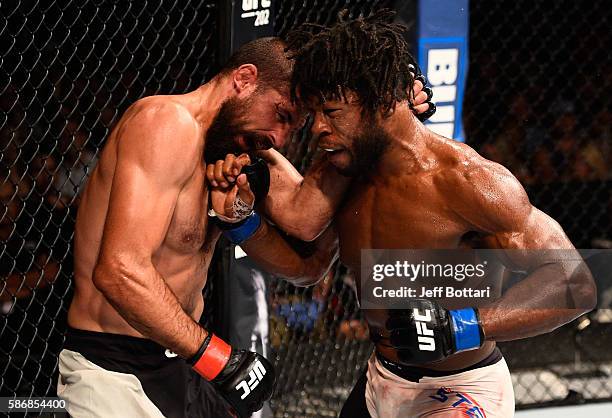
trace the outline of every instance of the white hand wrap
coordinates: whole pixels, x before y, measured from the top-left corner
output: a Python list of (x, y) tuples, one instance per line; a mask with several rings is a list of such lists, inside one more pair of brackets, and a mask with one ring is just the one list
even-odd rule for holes
[(251, 204), (246, 203), (238, 194), (233, 202), (232, 211), (232, 217), (228, 217), (217, 213), (211, 207), (208, 212), (208, 215), (212, 217), (218, 217), (221, 221), (229, 223), (237, 223), (247, 218), (253, 213), (254, 209), (254, 202)]

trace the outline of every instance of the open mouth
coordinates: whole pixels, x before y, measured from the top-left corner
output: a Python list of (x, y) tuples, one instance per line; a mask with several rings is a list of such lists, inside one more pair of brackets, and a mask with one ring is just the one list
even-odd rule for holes
[(334, 156), (339, 154), (343, 152), (344, 151), (343, 149), (331, 150), (325, 149), (324, 151), (326, 152), (328, 156)]
[(339, 147), (329, 146), (323, 145), (319, 145), (319, 149), (323, 150), (324, 151), (328, 154), (330, 155), (337, 154), (341, 152), (345, 151), (345, 148)]
[(327, 144), (321, 144), (317, 147), (324, 152), (327, 159), (331, 164), (338, 166), (343, 166), (347, 164), (347, 159), (350, 158), (348, 149), (343, 147), (334, 146)]

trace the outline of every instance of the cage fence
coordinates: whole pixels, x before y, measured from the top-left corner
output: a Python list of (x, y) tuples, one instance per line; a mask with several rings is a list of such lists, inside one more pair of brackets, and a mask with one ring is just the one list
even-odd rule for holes
[[(55, 392), (57, 356), (61, 348), (71, 292), (73, 227), (80, 193), (112, 126), (131, 103), (146, 95), (188, 92), (214, 76), (218, 52), (216, 1), (167, 1), (117, 2), (94, 0), (79, 2), (42, 2), (19, 0), (1, 5), (0, 47), (2, 86), (0, 90), (0, 160), (2, 211), (0, 215), (0, 300), (2, 315), (0, 334), (1, 396), (52, 396)], [(605, 0), (540, 2), (502, 0), (497, 2), (470, 2), (470, 68), (464, 107), (467, 142), (486, 157), (504, 164), (526, 186), (532, 203), (557, 219), (578, 248), (612, 247), (611, 183), (612, 139), (612, 60), (609, 56), (611, 9)], [(270, 283), (270, 343), (279, 381), (272, 405), (276, 417), (335, 417), (373, 349), (357, 305), (351, 272), (339, 266), (315, 288), (298, 289), (279, 279)], [(518, 408), (554, 402), (612, 399), (609, 314), (600, 310), (543, 337), (501, 344), (512, 372)], [(352, 16), (385, 7), (401, 8), (410, 34), (414, 31), (416, 1), (310, 0), (302, 2), (278, 1), (274, 30), (280, 37), (303, 22), (332, 23), (341, 9), (348, 8)], [(315, 150), (305, 133), (287, 146), (286, 154), (303, 173)], [(600, 298), (609, 297), (610, 289), (600, 285)], [(206, 298), (213, 299), (211, 288), (207, 285)], [(220, 276), (218, 264), (212, 268)]]

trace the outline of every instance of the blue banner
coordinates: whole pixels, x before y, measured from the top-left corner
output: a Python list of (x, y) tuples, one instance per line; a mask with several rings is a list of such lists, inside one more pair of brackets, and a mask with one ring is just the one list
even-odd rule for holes
[(437, 111), (427, 123), (428, 128), (441, 135), (464, 142), (464, 136), (462, 120), (462, 109), (468, 66), (468, 43), (469, 15), (468, 0), (419, 0), (418, 13), (418, 58), (419, 64), (434, 92), (433, 100), (437, 106)]

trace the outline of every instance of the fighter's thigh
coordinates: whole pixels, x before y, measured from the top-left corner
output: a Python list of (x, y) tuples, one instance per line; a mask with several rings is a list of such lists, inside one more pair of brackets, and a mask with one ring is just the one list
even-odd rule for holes
[(483, 418), (487, 416), (490, 411), (485, 409), (474, 394), (469, 395), (466, 393), (451, 391), (446, 388), (441, 388), (428, 396), (428, 401), (421, 403), (421, 411), (415, 415), (421, 418), (445, 418), (466, 417)]
[(421, 399), (415, 415), (421, 418), (453, 418), (457, 417), (488, 418), (510, 418), (514, 416), (514, 396), (506, 397), (504, 392), (484, 389), (472, 388), (464, 388), (453, 390), (441, 386), (439, 389), (425, 390), (423, 395), (427, 396), (427, 400)]
[(77, 418), (83, 417), (106, 418), (133, 416), (144, 416), (158, 418), (162, 418), (163, 414), (159, 410), (146, 395), (139, 380), (133, 375), (108, 371), (94, 365), (76, 353), (64, 350), (60, 353), (59, 370), (59, 378), (57, 392), (58, 396), (67, 401), (67, 409), (70, 415)]
[(463, 373), (443, 382), (438, 382), (423, 394), (427, 399), (421, 406), (419, 417), (451, 417), (460, 416), (465, 417), (510, 418), (514, 416), (515, 402), (511, 376), (505, 360), (501, 359), (500, 361), (492, 365)]
[(418, 418), (463, 418), (480, 417), (484, 415), (470, 415), (465, 412), (461, 412), (456, 410), (445, 410), (443, 411), (438, 411), (430, 413), (419, 415)]

